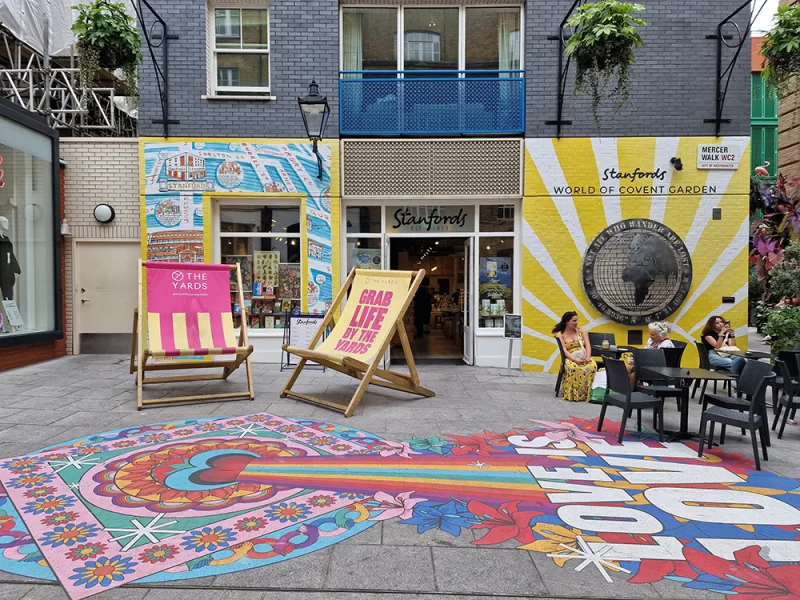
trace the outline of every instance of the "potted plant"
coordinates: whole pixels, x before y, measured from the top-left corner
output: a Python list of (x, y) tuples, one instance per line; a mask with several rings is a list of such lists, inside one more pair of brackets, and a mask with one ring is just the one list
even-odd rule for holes
[(790, 90), (789, 82), (800, 73), (800, 5), (795, 4), (779, 6), (776, 16), (776, 25), (766, 36), (760, 52), (764, 58), (764, 68), (762, 75), (769, 87), (782, 97)]
[(610, 0), (601, 0), (578, 7), (566, 25), (575, 28), (566, 45), (566, 54), (574, 58), (576, 66), (575, 91), (591, 95), (593, 116), (599, 128), (598, 107), (604, 99), (612, 100), (616, 111), (627, 103), (629, 97), (630, 69), (635, 60), (633, 47), (644, 45), (636, 26), (646, 26), (646, 20), (635, 15), (645, 8), (640, 4)]
[(78, 18), (71, 28), (76, 36), (76, 46), (80, 60), (80, 83), (83, 88), (89, 88), (95, 83), (100, 67), (111, 70), (122, 68), (128, 96), (135, 105), (138, 100), (137, 69), (141, 59), (140, 43), (141, 39), (137, 29), (135, 19), (126, 12), (124, 3), (110, 3), (105, 0), (96, 0), (88, 4), (80, 4), (72, 7), (78, 10)]
[(779, 308), (768, 309), (768, 313), (764, 331), (770, 338), (771, 351), (774, 356), (781, 350), (793, 350), (797, 344), (800, 344), (800, 306), (790, 305)]

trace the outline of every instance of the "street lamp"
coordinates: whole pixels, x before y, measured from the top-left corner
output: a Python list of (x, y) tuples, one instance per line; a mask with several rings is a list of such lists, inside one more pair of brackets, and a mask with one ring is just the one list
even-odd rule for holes
[(313, 143), (313, 150), (317, 157), (319, 169), (318, 178), (322, 180), (323, 174), (322, 159), (318, 150), (318, 141), (322, 139), (324, 134), (330, 112), (330, 108), (326, 97), (320, 96), (318, 84), (313, 79), (308, 89), (308, 95), (303, 98), (298, 97), (298, 102), (303, 120), (307, 136)]

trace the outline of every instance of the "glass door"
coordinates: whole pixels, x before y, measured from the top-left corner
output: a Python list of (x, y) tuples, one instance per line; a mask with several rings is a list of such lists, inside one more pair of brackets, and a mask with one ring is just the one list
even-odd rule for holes
[(466, 364), (472, 365), (474, 361), (474, 343), (472, 317), (473, 312), (471, 308), (473, 296), (472, 283), (473, 239), (471, 236), (464, 241), (464, 288), (462, 304), (463, 316), (464, 339), (463, 346), (464, 352), (463, 359)]

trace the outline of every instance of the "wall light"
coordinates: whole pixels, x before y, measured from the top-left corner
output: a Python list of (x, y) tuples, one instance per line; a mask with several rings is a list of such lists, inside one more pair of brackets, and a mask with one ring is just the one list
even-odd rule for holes
[(670, 162), (673, 166), (676, 171), (682, 171), (683, 169), (683, 164), (680, 158), (678, 157), (671, 157)]
[(111, 205), (104, 203), (96, 205), (93, 211), (93, 215), (96, 220), (102, 224), (107, 224), (113, 221), (115, 217), (115, 210)]

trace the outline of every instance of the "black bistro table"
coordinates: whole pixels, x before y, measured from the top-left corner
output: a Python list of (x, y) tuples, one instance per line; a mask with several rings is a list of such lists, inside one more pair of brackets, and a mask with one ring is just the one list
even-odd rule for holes
[(755, 351), (727, 351), (728, 354), (742, 357), (743, 358), (754, 360), (770, 359), (772, 356), (769, 352)]
[(600, 357), (602, 354), (611, 355), (618, 360), (623, 354), (632, 352), (637, 348), (630, 346), (616, 346), (608, 349), (604, 349), (599, 345), (592, 345), (592, 356)]
[(690, 397), (689, 391), (695, 381), (728, 381), (736, 379), (728, 374), (700, 368), (648, 367), (641, 367), (641, 371), (647, 371), (659, 377), (679, 381), (683, 393), (681, 405), (680, 430), (671, 434), (671, 441), (683, 440), (696, 438), (697, 434), (688, 430), (689, 403)]

